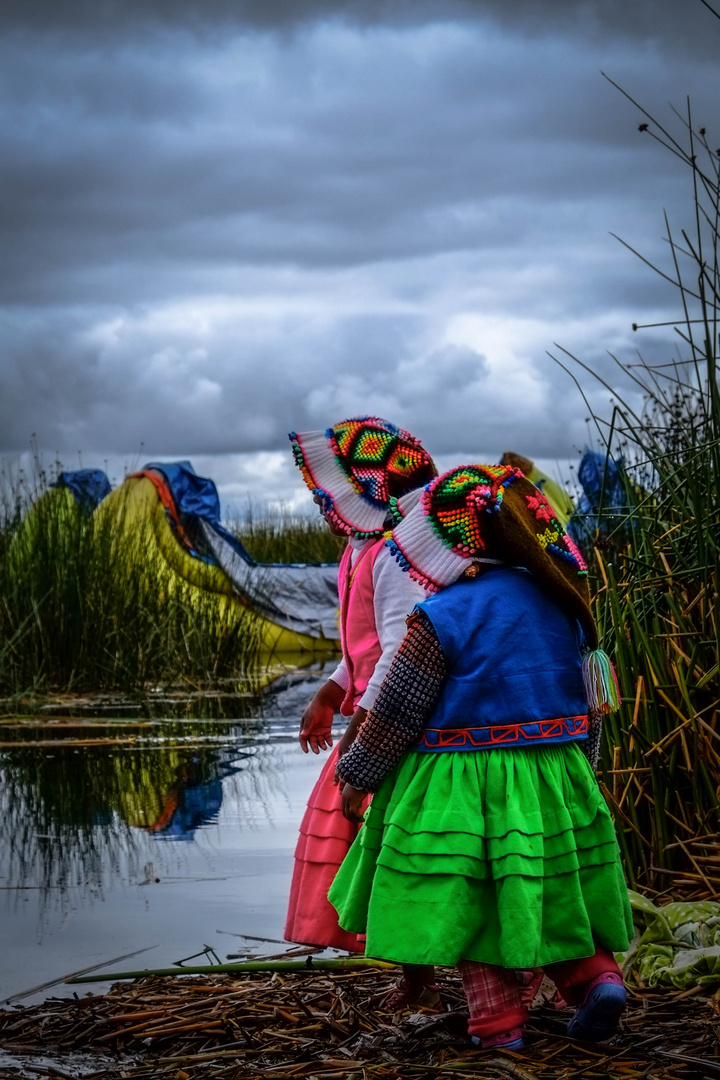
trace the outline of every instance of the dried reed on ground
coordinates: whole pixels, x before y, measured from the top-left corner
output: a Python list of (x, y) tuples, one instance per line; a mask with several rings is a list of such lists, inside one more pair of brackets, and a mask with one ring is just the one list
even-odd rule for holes
[[(109, 994), (68, 1000), (51, 999), (37, 1006), (0, 1012), (0, 1046), (19, 1060), (36, 1051), (56, 1063), (56, 1075), (71, 1075), (72, 1053), (84, 1052), (83, 1076), (102, 1076), (104, 1080), (157, 1078), (246, 1080), (302, 1078), (401, 1078), (409, 1080), (462, 1077), (513, 1077), (517, 1080), (572, 1080), (579, 1077), (622, 1077), (626, 1079), (684, 1080), (720, 1074), (717, 1029), (717, 995), (713, 998), (653, 991), (634, 992), (622, 1030), (612, 1046), (591, 1046), (570, 1042), (563, 1036), (569, 1013), (542, 1005), (531, 1012), (527, 1049), (521, 1053), (491, 1054), (467, 1046), (465, 1002), (456, 972), (442, 969), (439, 978), (448, 1012), (390, 1015), (381, 1008), (396, 975), (363, 970), (340, 974), (256, 975), (240, 979), (213, 975), (202, 978), (150, 979), (115, 986)], [(97, 1055), (97, 1069), (93, 1073), (88, 1051)]]

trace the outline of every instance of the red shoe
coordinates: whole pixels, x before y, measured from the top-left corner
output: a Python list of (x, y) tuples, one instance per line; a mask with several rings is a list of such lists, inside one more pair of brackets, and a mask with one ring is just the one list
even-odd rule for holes
[(520, 975), (521, 986), (520, 991), (522, 1004), (528, 1007), (532, 1005), (545, 975), (542, 969), (521, 970)]
[(496, 1033), (495, 1035), (484, 1038), (476, 1036), (470, 1036), (470, 1041), (473, 1046), (478, 1047), (484, 1050), (493, 1050), (502, 1049), (515, 1051), (519, 1051), (524, 1049), (526, 1045), (523, 1036), (522, 1028), (515, 1028), (505, 1032)]
[(428, 1008), (437, 1007), (440, 1003), (441, 997), (439, 987), (435, 984), (423, 984), (414, 986), (403, 976), (398, 980), (394, 989), (388, 995), (383, 1004), (383, 1008), (390, 1012), (397, 1012), (412, 1006), (419, 1006)]

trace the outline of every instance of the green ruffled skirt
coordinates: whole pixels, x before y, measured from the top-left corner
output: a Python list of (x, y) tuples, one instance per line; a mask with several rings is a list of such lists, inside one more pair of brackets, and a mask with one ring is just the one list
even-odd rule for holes
[(576, 742), (543, 747), (460, 752), (409, 752), (375, 794), (362, 827), (328, 894), (344, 930), (367, 934), (366, 954), (402, 963), (453, 965), (463, 958), (513, 968), (526, 968), (593, 955), (597, 944), (613, 951), (625, 950), (634, 930), (613, 822), (586, 757)]

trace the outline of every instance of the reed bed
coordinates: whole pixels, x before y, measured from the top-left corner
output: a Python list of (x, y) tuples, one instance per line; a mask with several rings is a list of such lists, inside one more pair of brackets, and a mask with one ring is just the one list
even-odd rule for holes
[(309, 516), (284, 510), (272, 511), (255, 509), (249, 504), (245, 513), (230, 524), (232, 529), (258, 563), (292, 563), (299, 562), (322, 563), (336, 563), (340, 561), (345, 543), (344, 538), (332, 535), (319, 515)]
[[(184, 581), (159, 559), (151, 518), (143, 523), (124, 519), (121, 499), (106, 513), (83, 514), (69, 491), (50, 487), (62, 467), (59, 462), (47, 473), (38, 457), (31, 477), (5, 469), (0, 479), (0, 697), (36, 695), (53, 691), (96, 692), (118, 690), (131, 693), (177, 685), (204, 690), (226, 685), (228, 680), (254, 679), (261, 631), (252, 610), (240, 603), (221, 571), (203, 564), (200, 568), (217, 578), (209, 589)], [(281, 513), (260, 517), (249, 510), (245, 518), (235, 523), (236, 531), (258, 562), (299, 562), (338, 561), (341, 548), (318, 520)]]
[[(435, 1080), (466, 1077), (511, 1078), (515, 1080), (572, 1080), (576, 1077), (681, 1080), (720, 1075), (717, 1030), (718, 998), (635, 989), (620, 1033), (611, 1047), (568, 1042), (563, 1033), (571, 1012), (554, 1010), (540, 994), (527, 1028), (528, 1046), (524, 1052), (491, 1053), (468, 1048), (465, 1034), (467, 1018), (461, 984), (454, 970), (440, 970), (439, 978), (447, 1013), (388, 1014), (381, 1006), (397, 975), (370, 970), (286, 974), (259, 972), (239, 978), (209, 973), (204, 977), (150, 978), (114, 986), (108, 994), (68, 999), (50, 999), (38, 1006), (0, 1011), (0, 1046), (19, 1061), (42, 1051), (48, 1076), (102, 1077), (106, 1080), (156, 1078), (245, 1080), (307, 1078)], [(73, 1070), (73, 1055), (83, 1052), (82, 1073)]]
[[(652, 268), (676, 288), (679, 302), (678, 320), (672, 324), (677, 349), (670, 362), (618, 364), (617, 383), (603, 382), (616, 401), (610, 419), (593, 415), (607, 459), (617, 466), (624, 485), (623, 506), (609, 506), (603, 490), (592, 520), (596, 527), (589, 554), (596, 595), (596, 613), (606, 648), (613, 654), (623, 694), (623, 708), (606, 723), (602, 783), (617, 824), (628, 879), (638, 887), (661, 892), (674, 888), (716, 898), (720, 895), (720, 733), (718, 588), (720, 583), (720, 396), (717, 365), (720, 304), (720, 151), (714, 151), (704, 128), (695, 128), (689, 108), (678, 139), (643, 111), (642, 130), (689, 169), (692, 198), (692, 227), (675, 234), (666, 218), (668, 266)], [(577, 379), (577, 366), (567, 366), (566, 356), (559, 361)], [(591, 375), (590, 368), (573, 356), (573, 363)]]

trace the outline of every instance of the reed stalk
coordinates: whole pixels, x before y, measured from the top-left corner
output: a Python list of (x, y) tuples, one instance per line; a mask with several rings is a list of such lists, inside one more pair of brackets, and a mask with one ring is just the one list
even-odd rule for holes
[(66, 978), (65, 983), (72, 984), (145, 978), (156, 976), (173, 977), (197, 974), (233, 974), (267, 972), (310, 974), (318, 971), (345, 972), (360, 971), (370, 969), (390, 970), (397, 966), (387, 962), (366, 958), (348, 958), (314, 959), (309, 957), (305, 960), (250, 961), (237, 963), (190, 966), (179, 965), (169, 968), (148, 969), (122, 972), (108, 972)]
[(259, 510), (249, 503), (244, 514), (231, 523), (231, 528), (258, 563), (285, 563), (306, 562), (310, 563), (339, 562), (345, 545), (344, 538), (332, 535), (319, 515), (309, 516), (282, 509), (275, 511)]
[[(720, 794), (720, 733), (718, 588), (720, 581), (720, 395), (717, 366), (720, 305), (720, 157), (703, 128), (695, 127), (689, 106), (677, 138), (643, 111), (641, 128), (688, 169), (692, 204), (691, 225), (676, 234), (665, 217), (668, 266), (645, 263), (675, 287), (680, 309), (673, 325), (678, 351), (670, 363), (619, 363), (617, 383), (603, 382), (616, 401), (610, 419), (593, 414), (607, 458), (619, 468), (625, 491), (624, 507), (599, 505), (592, 517), (597, 524), (588, 553), (595, 593), (595, 611), (606, 649), (613, 655), (623, 694), (622, 710), (607, 721), (601, 779), (617, 824), (627, 876), (633, 885), (663, 891), (674, 885), (717, 897), (720, 892), (718, 813)], [(555, 359), (576, 378), (577, 367), (599, 379), (584, 362), (567, 353)]]

